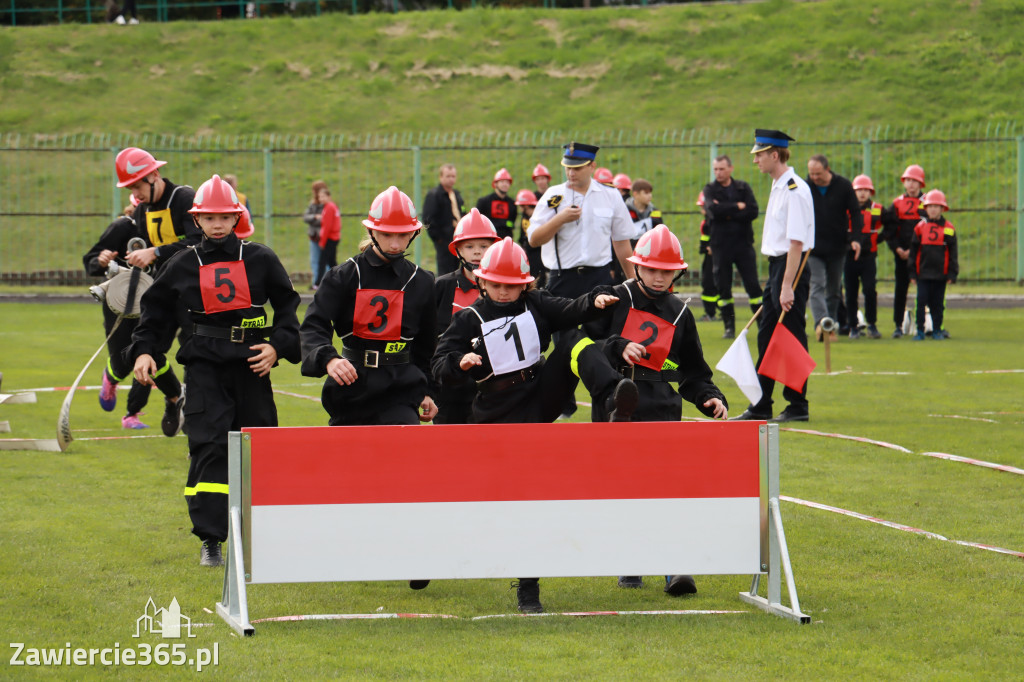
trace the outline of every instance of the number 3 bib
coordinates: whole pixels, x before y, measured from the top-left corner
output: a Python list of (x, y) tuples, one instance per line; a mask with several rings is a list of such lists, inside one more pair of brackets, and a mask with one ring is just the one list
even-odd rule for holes
[(404, 297), (404, 291), (395, 290), (360, 289), (356, 293), (353, 320), (353, 334), (360, 338), (371, 340), (400, 340)]
[(659, 317), (631, 307), (620, 335), (629, 340), (645, 346), (645, 353), (635, 364), (655, 370), (661, 370), (670, 350), (676, 326)]
[(490, 363), (494, 374), (499, 375), (512, 372), (532, 366), (540, 360), (541, 354), (539, 335), (533, 314), (528, 311), (514, 317), (508, 317), (481, 323), (481, 330)]
[(209, 314), (241, 309), (251, 308), (251, 299), (245, 264), (241, 259), (242, 251), (240, 245), (239, 260), (203, 265), (197, 250), (196, 255), (200, 263), (199, 272), (200, 290), (205, 313)]

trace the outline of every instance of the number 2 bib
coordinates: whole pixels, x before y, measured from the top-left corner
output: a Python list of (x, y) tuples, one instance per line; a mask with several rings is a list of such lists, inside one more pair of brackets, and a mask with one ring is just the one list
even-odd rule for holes
[(621, 335), (630, 341), (638, 343), (645, 347), (645, 354), (634, 363), (657, 371), (661, 370), (670, 350), (676, 326), (659, 317), (646, 312), (631, 308), (627, 316)]
[(533, 366), (541, 359), (541, 351), (538, 331), (533, 314), (528, 311), (514, 317), (502, 318), (482, 323), (481, 328), (483, 339), (493, 372), (497, 376)]
[(209, 314), (241, 309), (251, 308), (251, 297), (245, 265), (241, 258), (241, 245), (239, 252), (239, 260), (203, 265), (197, 250), (196, 255), (200, 262), (199, 273), (200, 290), (205, 313)]
[(401, 332), (404, 297), (404, 291), (395, 290), (359, 289), (356, 293), (353, 317), (353, 334), (360, 338), (371, 340), (400, 340)]

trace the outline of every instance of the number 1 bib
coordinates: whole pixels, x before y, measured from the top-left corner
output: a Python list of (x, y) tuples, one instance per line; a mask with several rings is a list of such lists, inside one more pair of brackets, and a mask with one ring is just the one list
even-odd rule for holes
[(645, 347), (645, 354), (634, 363), (657, 371), (661, 370), (670, 350), (676, 326), (659, 317), (646, 312), (631, 308), (627, 316), (621, 335), (630, 341), (638, 343)]
[(401, 332), (404, 297), (404, 292), (399, 290), (358, 289), (356, 293), (353, 320), (353, 334), (360, 338), (371, 340), (387, 340), (392, 341), (401, 339)]
[(508, 317), (482, 323), (481, 328), (483, 339), (493, 372), (497, 376), (533, 366), (541, 359), (541, 351), (538, 331), (533, 315), (528, 311), (514, 317)]
[(241, 309), (251, 308), (251, 298), (244, 261), (238, 260), (199, 266), (200, 289), (205, 313), (209, 314)]

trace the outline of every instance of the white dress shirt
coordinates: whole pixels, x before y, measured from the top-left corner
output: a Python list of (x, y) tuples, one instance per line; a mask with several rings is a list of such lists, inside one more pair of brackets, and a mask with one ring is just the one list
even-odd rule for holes
[(815, 239), (815, 224), (813, 202), (811, 191), (807, 183), (796, 174), (791, 166), (778, 179), (773, 182), (764, 221), (762, 236), (761, 252), (769, 257), (785, 255), (789, 250), (791, 240), (803, 242), (803, 252), (813, 248)]
[(550, 270), (566, 269), (583, 266), (596, 267), (608, 265), (612, 259), (611, 241), (629, 240), (634, 236), (636, 229), (619, 191), (592, 180), (590, 186), (585, 194), (578, 193), (563, 183), (549, 187), (539, 200), (534, 213), (530, 220), (529, 234), (555, 217), (557, 212), (573, 206), (581, 206), (582, 212), (579, 221), (571, 221), (563, 225), (548, 242), (542, 245), (542, 260), (545, 267)]

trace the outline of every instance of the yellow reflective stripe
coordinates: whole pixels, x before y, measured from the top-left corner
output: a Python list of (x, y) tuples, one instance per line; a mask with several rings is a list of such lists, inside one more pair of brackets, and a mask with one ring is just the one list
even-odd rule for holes
[(165, 365), (159, 369), (157, 372), (152, 375), (154, 378), (162, 375), (170, 370), (170, 366), (169, 361), (165, 361)]
[(756, 298), (750, 298), (749, 301), (749, 305), (760, 305), (763, 301), (763, 297), (758, 297)]
[(186, 487), (184, 490), (184, 496), (193, 496), (199, 493), (215, 493), (228, 494), (228, 484), (201, 482), (194, 487)]
[(594, 341), (588, 337), (584, 337), (571, 349), (570, 358), (570, 363), (571, 371), (579, 378), (578, 358), (580, 353), (588, 346), (594, 344)]
[(734, 299), (718, 299), (718, 307), (724, 307), (729, 306), (734, 304)]
[(713, 303), (719, 300), (719, 296), (706, 296), (702, 295), (701, 298), (703, 302)]
[(662, 367), (662, 371), (671, 370), (677, 370), (679, 367), (678, 363), (666, 358), (664, 362)]
[(107, 373), (114, 383), (119, 383), (127, 377), (118, 377), (114, 371), (111, 364), (111, 360), (108, 355), (107, 369)]
[(702, 234), (700, 237), (700, 241), (710, 241), (710, 237), (711, 236)]

